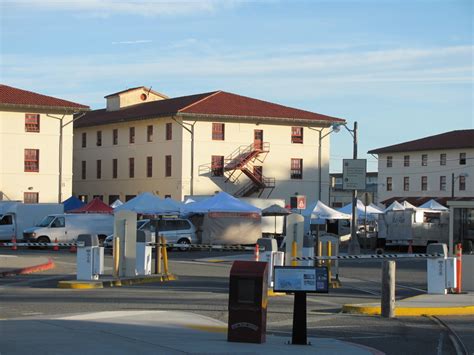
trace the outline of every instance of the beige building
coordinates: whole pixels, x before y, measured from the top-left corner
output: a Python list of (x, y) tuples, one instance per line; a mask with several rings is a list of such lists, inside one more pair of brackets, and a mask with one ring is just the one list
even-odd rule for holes
[[(72, 192), (72, 154), (73, 130), (71, 122), (73, 115), (88, 110), (88, 106), (3, 85), (0, 85), (0, 200), (19, 200), (30, 203), (45, 202), (58, 202), (70, 197)], [(62, 126), (62, 145), (60, 141), (61, 124)], [(60, 157), (60, 144), (62, 148), (62, 157)], [(60, 158), (62, 163), (60, 168)]]
[[(99, 195), (106, 202), (111, 203), (116, 199), (127, 200), (142, 192), (152, 192), (162, 197), (170, 196), (180, 201), (187, 195), (208, 195), (218, 191), (225, 191), (236, 196), (259, 196), (265, 198), (283, 198), (288, 202), (295, 193), (308, 196), (308, 200), (316, 200), (318, 188), (318, 159), (319, 131), (327, 132), (333, 123), (345, 123), (344, 120), (220, 91), (181, 97), (171, 98), (143, 87), (138, 87), (106, 96), (106, 108), (89, 112), (74, 124), (74, 193), (85, 201)], [(322, 142), (322, 178), (326, 201), (329, 182), (329, 138)]]
[(433, 198), (444, 204), (449, 200), (474, 198), (474, 130), (457, 130), (416, 140), (376, 149), (369, 151), (368, 154), (378, 154), (378, 195), (379, 201), (387, 205), (396, 200), (400, 201), (405, 200), (417, 206)]

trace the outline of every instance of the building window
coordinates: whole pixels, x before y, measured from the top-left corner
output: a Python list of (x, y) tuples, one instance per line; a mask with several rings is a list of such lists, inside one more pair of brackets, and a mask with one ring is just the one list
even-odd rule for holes
[(393, 157), (391, 156), (387, 156), (386, 163), (386, 167), (392, 167), (393, 165)]
[(291, 130), (292, 133), (291, 138), (292, 143), (302, 144), (303, 142), (303, 127), (292, 127)]
[(212, 123), (212, 140), (224, 140), (225, 136), (225, 125), (222, 123)]
[(168, 177), (172, 176), (172, 156), (170, 155), (166, 155), (165, 160), (165, 176)]
[(404, 191), (409, 191), (409, 177), (404, 177)]
[(302, 179), (303, 177), (303, 159), (293, 159), (292, 157), (291, 162), (291, 175), (290, 173), (291, 179)]
[(88, 201), (88, 195), (78, 195), (78, 199), (84, 203), (87, 203)]
[(102, 131), (97, 131), (96, 144), (98, 146), (102, 146)]
[(440, 191), (446, 191), (446, 176), (440, 176)]
[(466, 189), (466, 177), (461, 175), (459, 177), (459, 191), (465, 191)]
[(214, 156), (213, 154), (212, 158), (211, 163), (212, 176), (223, 176), (224, 170), (224, 156)]
[(166, 140), (172, 140), (172, 123), (166, 123)]
[(134, 178), (134, 158), (129, 158), (129, 178)]
[(120, 199), (120, 195), (109, 195), (108, 202), (109, 205), (111, 205), (116, 201)]
[(40, 115), (38, 114), (25, 114), (25, 132), (40, 132)]
[(134, 144), (135, 142), (135, 127), (130, 127), (129, 130), (129, 142), (130, 144)]
[(101, 160), (97, 160), (96, 163), (96, 177), (97, 179), (101, 179)]
[(87, 145), (87, 134), (88, 133), (84, 132), (82, 134), (82, 148), (85, 148)]
[(428, 155), (426, 154), (422, 154), (422, 164), (420, 165), (425, 166), (427, 166), (428, 162)]
[(404, 167), (409, 167), (410, 165), (410, 157), (409, 155), (405, 155), (404, 158)]
[(466, 165), (466, 153), (460, 153), (459, 158), (459, 164), (462, 165)]
[(447, 161), (446, 155), (447, 154), (444, 153), (440, 154), (440, 164), (441, 166), (445, 166), (446, 164), (446, 159)]
[(39, 193), (35, 192), (25, 192), (24, 195), (24, 203), (30, 203), (28, 204), (37, 203), (39, 202)]
[(27, 172), (39, 172), (39, 150), (37, 149), (25, 149), (24, 152), (24, 171)]
[(113, 145), (118, 145), (118, 129), (113, 129)]
[(118, 159), (113, 159), (112, 164), (112, 178), (115, 179), (118, 177)]
[(148, 125), (147, 128), (147, 142), (153, 142), (153, 125)]
[(421, 179), (421, 190), (423, 191), (427, 191), (428, 183), (428, 181), (427, 176), (422, 176)]
[(84, 180), (86, 179), (86, 161), (81, 161), (81, 179)]
[(136, 195), (126, 195), (125, 198), (125, 202), (127, 202), (136, 197)]
[(386, 191), (392, 191), (392, 177), (387, 177), (386, 180)]
[(96, 199), (97, 198), (101, 200), (102, 202), (103, 200), (103, 195), (93, 195), (93, 199)]
[(153, 173), (153, 158), (150, 156), (146, 158), (146, 163), (147, 169), (146, 171), (147, 177), (152, 177)]

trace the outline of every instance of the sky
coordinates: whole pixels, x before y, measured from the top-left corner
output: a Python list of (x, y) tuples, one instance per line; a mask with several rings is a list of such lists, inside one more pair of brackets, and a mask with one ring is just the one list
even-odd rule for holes
[[(377, 157), (365, 154), (370, 150), (453, 130), (474, 128), (473, 103), (473, 0), (417, 0), (250, 1), (232, 0), (143, 1), (97, 0), (1, 0), (0, 5), (0, 81), (4, 84), (85, 104), (96, 110), (105, 106), (105, 95), (135, 86), (146, 86), (172, 97), (222, 90), (345, 119), (351, 129), (358, 121), (358, 157), (367, 159), (368, 171), (377, 171)], [(352, 158), (353, 139), (345, 129), (331, 135), (330, 171), (342, 172), (342, 158)]]

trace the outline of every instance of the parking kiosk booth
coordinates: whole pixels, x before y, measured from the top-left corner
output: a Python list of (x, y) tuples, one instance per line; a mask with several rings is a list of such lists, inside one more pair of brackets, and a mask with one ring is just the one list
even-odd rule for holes
[(228, 326), (228, 342), (263, 343), (266, 341), (266, 324), (268, 297), (268, 262), (242, 261), (235, 261), (232, 266), (230, 273), (229, 290), (229, 304), (228, 311), (229, 315)]
[(137, 230), (136, 260), (136, 271), (137, 275), (151, 275), (152, 255), (152, 246), (147, 244), (152, 242), (152, 238), (150, 234), (148, 234), (141, 230)]
[(104, 248), (99, 246), (98, 235), (82, 234), (77, 237), (78, 244), (80, 244), (77, 250), (77, 280), (82, 280), (87, 281), (99, 279), (99, 275), (103, 274), (104, 266), (103, 259), (104, 261)]

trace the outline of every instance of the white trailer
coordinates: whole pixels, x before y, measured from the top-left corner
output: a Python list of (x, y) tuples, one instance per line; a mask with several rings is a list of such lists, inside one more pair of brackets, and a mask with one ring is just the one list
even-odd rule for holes
[(394, 245), (392, 246), (403, 245), (407, 246), (411, 243), (414, 246), (420, 246), (424, 247), (432, 243), (448, 243), (449, 235), (449, 212), (423, 209), (408, 209), (404, 210), (398, 210), (388, 211), (384, 214), (379, 215), (378, 228), (378, 239), (385, 239), (385, 245)]
[(0, 204), (0, 241), (10, 241), (14, 237), (18, 240), (23, 239), (23, 231), (27, 228), (34, 226), (43, 220), (44, 217), (50, 214), (57, 213), (63, 213), (65, 207), (61, 204), (51, 203), (25, 204), (19, 201), (2, 201)]

